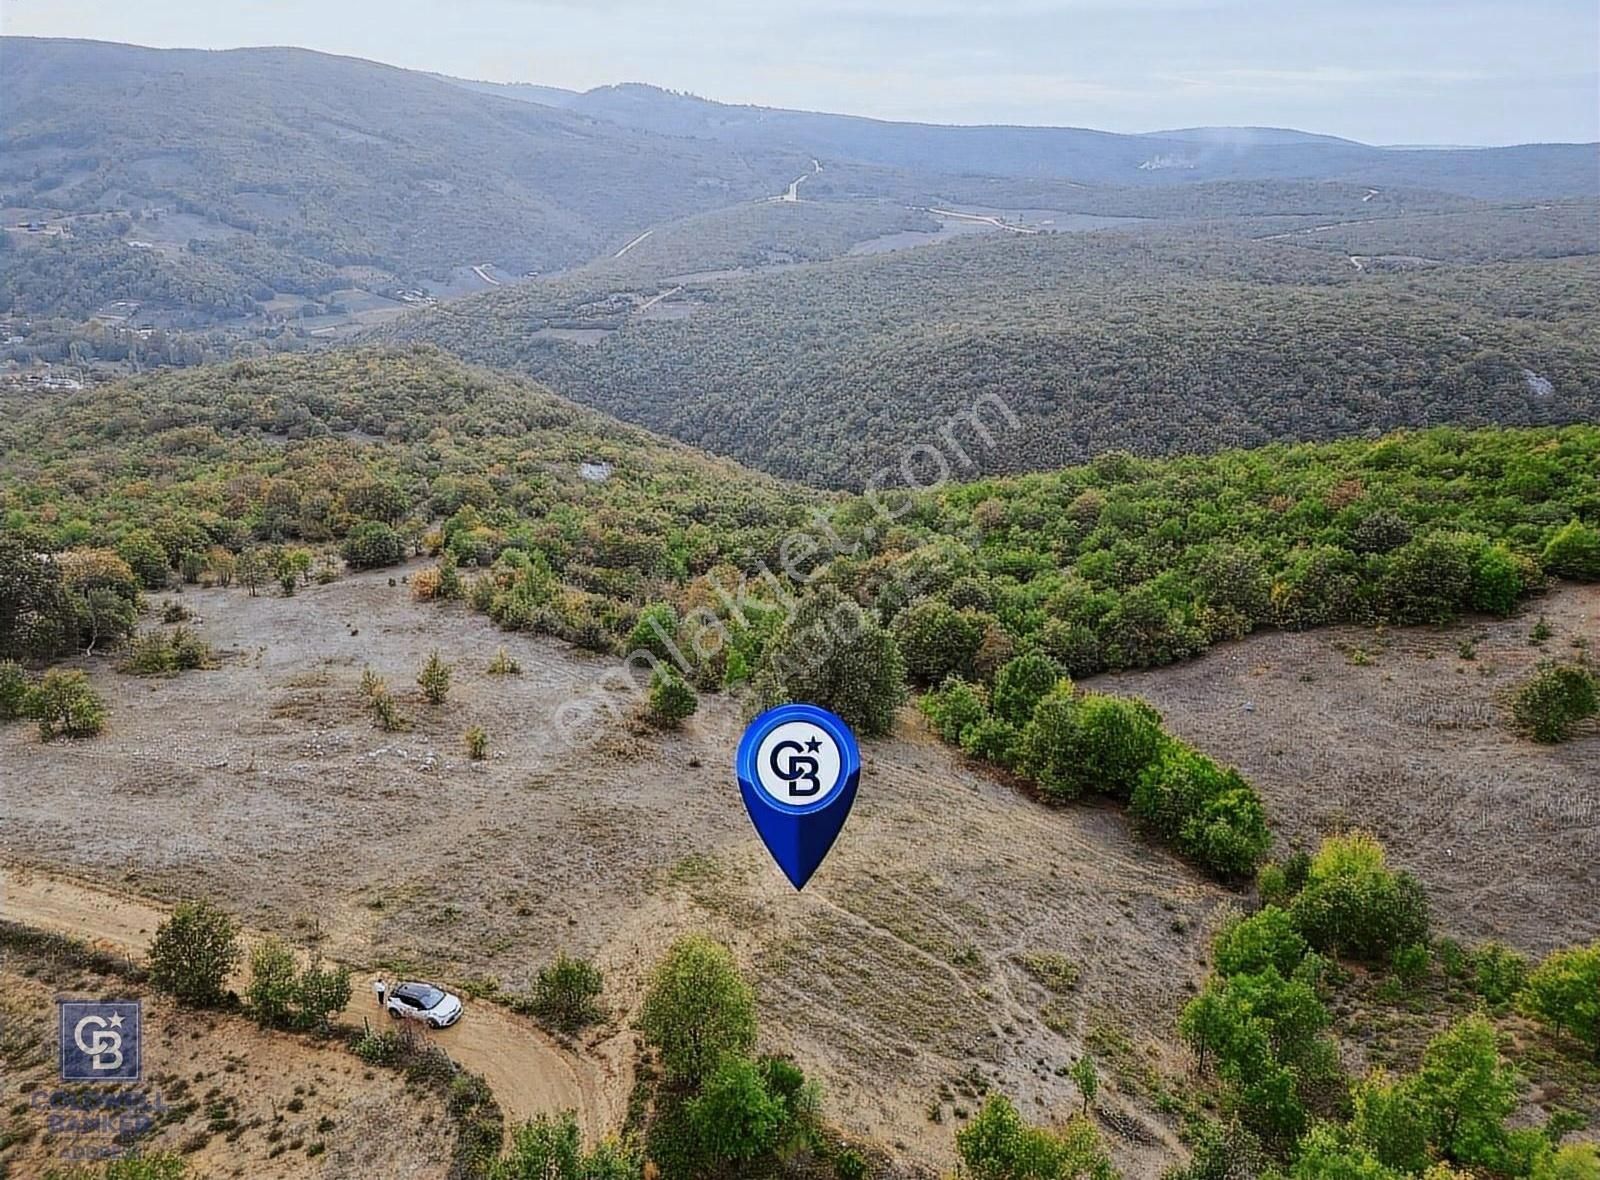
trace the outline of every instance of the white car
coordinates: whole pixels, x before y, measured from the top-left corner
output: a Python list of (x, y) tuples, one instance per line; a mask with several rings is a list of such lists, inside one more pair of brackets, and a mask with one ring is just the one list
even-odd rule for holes
[(390, 993), (385, 1004), (390, 1016), (397, 1019), (405, 1018), (423, 1021), (431, 1028), (446, 1028), (458, 1021), (463, 1013), (463, 1004), (460, 998), (430, 984), (419, 982), (402, 982)]

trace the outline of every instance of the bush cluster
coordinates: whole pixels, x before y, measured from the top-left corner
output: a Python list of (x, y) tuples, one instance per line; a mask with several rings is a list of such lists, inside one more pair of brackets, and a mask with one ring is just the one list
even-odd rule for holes
[(1159, 714), (1143, 701), (1077, 690), (1055, 662), (1038, 651), (1014, 657), (996, 670), (992, 689), (952, 675), (917, 703), (938, 735), (969, 753), (1010, 769), (1032, 782), (1047, 799), (1064, 802), (1093, 791), (1127, 802), (1144, 830), (1224, 877), (1249, 874), (1272, 845), (1260, 796), (1236, 771), (1219, 766), (1164, 732)]

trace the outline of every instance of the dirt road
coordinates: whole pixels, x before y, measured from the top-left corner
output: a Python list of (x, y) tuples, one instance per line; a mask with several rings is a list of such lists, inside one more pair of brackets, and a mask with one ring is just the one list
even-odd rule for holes
[[(487, 1080), (511, 1123), (543, 1113), (576, 1110), (587, 1137), (595, 1139), (615, 1129), (621, 1120), (629, 1085), (625, 1047), (613, 1041), (598, 1046), (603, 1061), (582, 1057), (562, 1047), (532, 1023), (488, 1002), (471, 1002), (463, 1019), (455, 1027), (426, 1034), (459, 1063)], [(76, 937), (134, 958), (142, 957), (167, 910), (154, 903), (55, 875), (9, 867), (0, 872), (0, 916), (19, 923)], [(366, 983), (370, 973), (357, 971), (354, 997), (342, 1017), (350, 1023), (384, 1020)], [(233, 981), (237, 990), (245, 984), (242, 974)], [(247, 943), (261, 936), (246, 933)]]

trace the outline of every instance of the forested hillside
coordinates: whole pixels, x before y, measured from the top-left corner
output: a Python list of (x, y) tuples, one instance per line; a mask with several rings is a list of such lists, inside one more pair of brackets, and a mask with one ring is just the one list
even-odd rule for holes
[[(688, 285), (670, 296), (680, 314), (668, 322), (637, 317), (584, 284), (537, 284), (417, 315), (393, 328), (399, 338), (429, 340), (476, 361), (522, 369), (576, 399), (786, 477), (858, 488), (980, 397), (998, 395), (1022, 425), (974, 456), (974, 473), (1047, 469), (1120, 447), (1151, 455), (1442, 424), (1534, 424), (1593, 419), (1600, 410), (1600, 260), (1591, 258), (1378, 274), (1324, 249), (1171, 231), (1139, 234), (987, 236), (933, 248)], [(548, 326), (606, 328), (598, 343), (573, 344), (538, 334)]]
[[(564, 111), (470, 92), (420, 73), (298, 49), (161, 50), (94, 42), (7, 38), (0, 98), (0, 204), (33, 217), (124, 210), (139, 219), (133, 238), (170, 240), (174, 248), (242, 236), (224, 252), (272, 250), (312, 265), (375, 268), (392, 283), (414, 283), (471, 264), (492, 263), (514, 274), (576, 263), (621, 244), (653, 222), (776, 193), (808, 162), (795, 153), (739, 150), (715, 143), (668, 139)], [(73, 305), (139, 296), (113, 269), (116, 259), (74, 258)], [(27, 284), (11, 294), (21, 310), (63, 311), (64, 301)], [(224, 258), (223, 266), (261, 282), (260, 265)]]

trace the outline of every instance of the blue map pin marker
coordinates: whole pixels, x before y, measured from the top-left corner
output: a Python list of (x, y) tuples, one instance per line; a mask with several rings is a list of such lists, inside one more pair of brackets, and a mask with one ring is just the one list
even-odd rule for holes
[(736, 772), (748, 814), (767, 848), (796, 889), (802, 889), (831, 849), (854, 803), (860, 774), (860, 754), (855, 738), (844, 722), (832, 713), (810, 704), (789, 704), (762, 713), (749, 725), (737, 749)]

